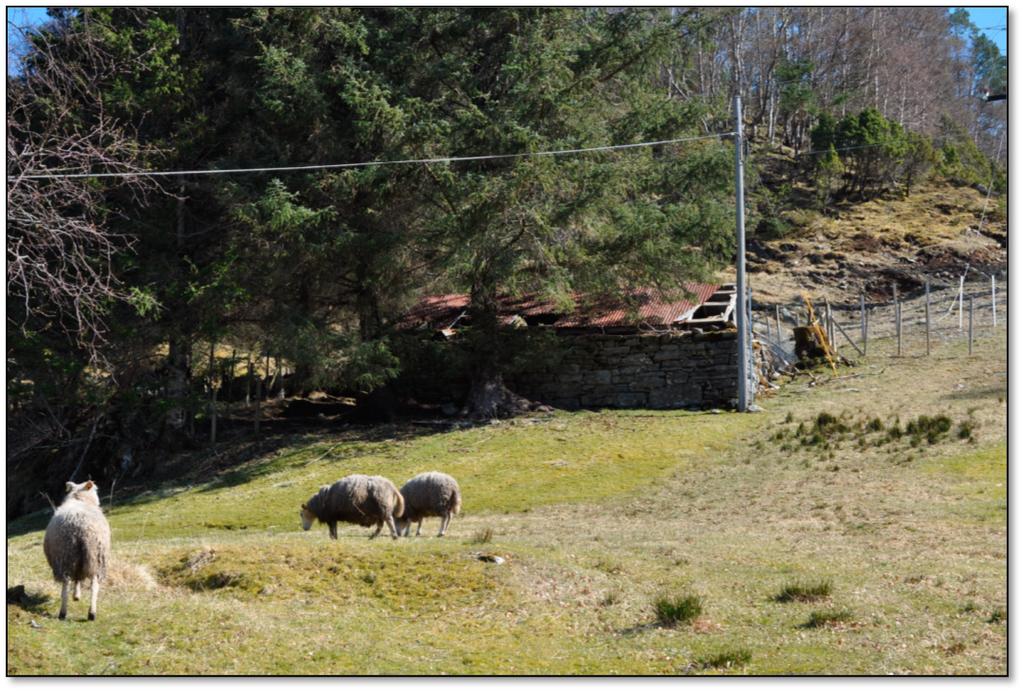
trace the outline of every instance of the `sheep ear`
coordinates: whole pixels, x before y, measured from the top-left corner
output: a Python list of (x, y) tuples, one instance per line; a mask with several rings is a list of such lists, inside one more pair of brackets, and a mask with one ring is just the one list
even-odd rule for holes
[(84, 485), (83, 488), (86, 490), (90, 490), (94, 488), (95, 486), (94, 482), (92, 480), (88, 480)]
[(65, 492), (69, 493), (73, 491), (76, 485), (72, 482), (68, 481), (65, 485)]
[(307, 509), (307, 505), (303, 503), (301, 506), (301, 509), (305, 510)]

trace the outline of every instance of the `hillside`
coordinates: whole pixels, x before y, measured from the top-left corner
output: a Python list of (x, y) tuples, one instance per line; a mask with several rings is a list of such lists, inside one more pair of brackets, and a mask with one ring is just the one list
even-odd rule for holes
[[(971, 359), (961, 341), (944, 345), (929, 359), (875, 355), (839, 375), (793, 380), (762, 402), (765, 414), (618, 411), (562, 413), (446, 432), (405, 425), (342, 428), (313, 435), (283, 431), (246, 462), (181, 477), (107, 507), (113, 529), (115, 565), (95, 623), (84, 621), (86, 602), (73, 603), (68, 622), (55, 619), (60, 590), (49, 578), (41, 547), (43, 513), (8, 524), (8, 674), (712, 673), (997, 674), (1006, 673), (1006, 345), (1004, 332), (979, 342)], [(367, 541), (367, 529), (344, 525), (339, 542), (329, 542), (324, 527), (301, 533), (297, 506), (321, 484), (351, 472), (383, 473), (396, 481), (432, 467), (452, 472), (462, 482), (465, 509), (444, 539), (433, 538), (437, 520), (427, 520), (423, 538)], [(672, 627), (657, 624), (654, 599), (688, 595), (702, 598), (702, 612), (693, 622)], [(245, 441), (219, 446), (204, 466), (219, 468)], [(782, 594), (821, 581), (821, 595), (786, 602)], [(501, 555), (504, 564), (484, 563), (479, 556)], [(10, 589), (20, 584), (26, 591), (11, 602)]]
[(1004, 271), (1007, 264), (1007, 223), (997, 195), (991, 198), (985, 215), (985, 195), (972, 188), (933, 182), (904, 196), (897, 195), (860, 202), (839, 203), (829, 216), (803, 208), (780, 215), (792, 228), (783, 238), (766, 239), (753, 232), (748, 239), (748, 268), (755, 301), (767, 303), (794, 303), (804, 290), (815, 296), (826, 296), (833, 302), (855, 303), (863, 289), (869, 302), (890, 299), (893, 281), (903, 295), (922, 292), (924, 280), (930, 278), (932, 285), (953, 284), (967, 265), (986, 273)]

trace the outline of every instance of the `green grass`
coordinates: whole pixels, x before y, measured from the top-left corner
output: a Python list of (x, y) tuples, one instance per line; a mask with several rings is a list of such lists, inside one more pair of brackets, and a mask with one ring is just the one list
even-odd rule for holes
[[(55, 619), (60, 589), (51, 581), (41, 547), (45, 514), (8, 523), (8, 586), (25, 585), (25, 598), (7, 605), (7, 674), (573, 674), (677, 674), (681, 672), (771, 674), (990, 674), (1006, 672), (1006, 461), (1003, 341), (978, 343), (975, 357), (889, 358), (878, 355), (847, 372), (854, 380), (796, 380), (760, 402), (765, 413), (580, 412), (442, 433), (392, 426), (342, 431), (327, 437), (295, 436), (215, 477), (184, 477), (108, 507), (114, 536), (114, 565), (94, 622), (85, 622), (87, 602), (72, 603), (67, 622)], [(421, 538), (366, 540), (371, 530), (346, 524), (332, 542), (323, 527), (301, 532), (297, 507), (320, 485), (352, 472), (381, 473), (399, 482), (430, 468), (448, 471), (460, 480), (465, 508), (441, 539), (429, 525)], [(908, 441), (860, 446), (840, 440), (875, 419), (888, 424), (939, 415), (974, 422), (971, 441), (949, 432), (909, 453)], [(772, 438), (780, 428), (814, 428), (822, 411), (852, 430), (834, 435), (832, 449), (800, 446), (794, 453)], [(651, 605), (660, 597), (698, 594), (707, 607), (684, 627), (652, 627)], [(809, 575), (826, 575), (839, 589), (849, 620), (836, 625), (831, 606), (806, 600), (832, 597)], [(483, 553), (503, 557), (502, 565), (478, 559)]]

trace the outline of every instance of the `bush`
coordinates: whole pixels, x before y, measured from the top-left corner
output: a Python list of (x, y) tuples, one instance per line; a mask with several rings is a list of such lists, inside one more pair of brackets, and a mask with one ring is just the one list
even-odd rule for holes
[(701, 658), (696, 662), (699, 667), (704, 668), (728, 668), (739, 667), (748, 664), (752, 658), (752, 654), (748, 649), (742, 648), (740, 649), (731, 649), (727, 650)]
[(686, 595), (679, 597), (662, 597), (657, 599), (654, 604), (654, 608), (657, 620), (662, 626), (674, 626), (691, 622), (702, 613), (702, 599), (695, 595)]

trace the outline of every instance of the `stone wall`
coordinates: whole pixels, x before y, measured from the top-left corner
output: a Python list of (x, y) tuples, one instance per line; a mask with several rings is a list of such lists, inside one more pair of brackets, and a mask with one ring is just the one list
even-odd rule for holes
[(641, 408), (660, 409), (725, 406), (734, 405), (737, 394), (737, 355), (736, 332), (732, 329), (699, 334), (689, 333), (613, 335), (561, 335), (560, 357), (555, 361), (524, 369), (507, 379), (511, 389), (520, 395), (560, 408)]

